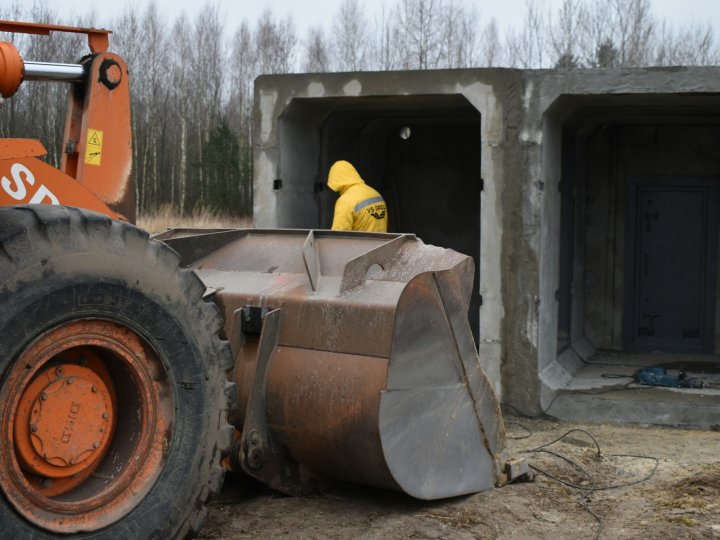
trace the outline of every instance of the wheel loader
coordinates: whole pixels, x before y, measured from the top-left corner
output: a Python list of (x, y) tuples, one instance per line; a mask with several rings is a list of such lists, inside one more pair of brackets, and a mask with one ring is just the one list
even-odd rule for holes
[(24, 61), (12, 43), (0, 42), (0, 95), (9, 100), (27, 81), (60, 81), (69, 84), (68, 112), (59, 170), (41, 160), (46, 150), (37, 139), (0, 139), (0, 520), (2, 537), (178, 538), (194, 535), (202, 523), (207, 498), (220, 489), (226, 470), (250, 476), (285, 494), (300, 494), (331, 478), (402, 491), (413, 497), (430, 500), (472, 493), (505, 483), (514, 474), (505, 453), (503, 421), (495, 395), (481, 368), (467, 318), (473, 275), (473, 259), (450, 250), (424, 244), (412, 234), (357, 233), (316, 230), (171, 230), (153, 238), (135, 226), (128, 69), (120, 56), (108, 51), (110, 31), (2, 21), (0, 31), (46, 35), (56, 31), (87, 34), (90, 53), (75, 65)]

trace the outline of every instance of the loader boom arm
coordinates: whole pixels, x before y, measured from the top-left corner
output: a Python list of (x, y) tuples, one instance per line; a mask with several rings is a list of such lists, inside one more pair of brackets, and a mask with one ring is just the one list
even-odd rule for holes
[[(131, 222), (135, 222), (135, 192), (132, 174), (132, 154), (129, 81), (127, 68), (122, 58), (108, 50), (108, 30), (0, 21), (0, 31), (41, 35), (48, 35), (52, 32), (68, 32), (86, 34), (91, 53), (78, 64), (47, 63), (24, 61), (12, 43), (0, 41), (0, 94), (4, 98), (12, 97), (24, 81), (59, 81), (71, 83), (60, 167), (61, 172), (42, 170), (42, 176), (54, 185), (51, 196), (39, 201), (45, 203), (84, 207), (102, 211), (113, 217), (120, 217)], [(13, 204), (39, 202), (29, 189), (6, 190), (0, 192), (0, 204)], [(36, 155), (12, 156), (0, 154), (0, 174), (9, 179), (13, 179), (12, 170), (18, 163), (9, 159), (20, 157), (30, 158)], [(33, 173), (33, 179), (37, 176), (33, 161), (21, 164)], [(88, 197), (98, 199), (91, 203), (87, 203)]]
[(108, 36), (112, 33), (110, 30), (87, 28), (80, 28), (67, 26), (9, 21), (0, 21), (0, 32), (21, 33), (36, 35), (50, 35), (51, 32), (61, 32), (86, 34), (88, 37), (88, 44), (92, 53), (99, 53), (107, 51), (109, 44)]

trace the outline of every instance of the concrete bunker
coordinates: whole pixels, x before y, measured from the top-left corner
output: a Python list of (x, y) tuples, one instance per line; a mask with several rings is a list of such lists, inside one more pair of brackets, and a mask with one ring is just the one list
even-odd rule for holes
[[(550, 148), (546, 155), (559, 160), (561, 169), (556, 194), (560, 217), (548, 225), (558, 240), (552, 254), (559, 259), (558, 280), (543, 280), (558, 285), (555, 295), (557, 302), (557, 348), (559, 363), (572, 374), (593, 355), (619, 355), (638, 364), (656, 365), (682, 355), (696, 355), (704, 361), (718, 362), (719, 345), (717, 268), (718, 262), (718, 182), (720, 178), (720, 97), (713, 95), (645, 95), (561, 96), (546, 114), (546, 132), (555, 133), (545, 143), (561, 147)], [(558, 164), (545, 164), (545, 170), (557, 172)], [(546, 381), (553, 387), (562, 380)]]
[(451, 248), (472, 256), (476, 262), (474, 288), (470, 309), (470, 321), (476, 341), (479, 324), (480, 193), (482, 188), (481, 172), (480, 113), (466, 98), (458, 94), (411, 95), (298, 98), (292, 100), (278, 118), (278, 170), (281, 176), (274, 184), (277, 201), (277, 225), (281, 227), (331, 228), (336, 195), (325, 186), (329, 168), (337, 159), (345, 159), (353, 163), (367, 183), (380, 191), (388, 203), (389, 232), (414, 233), (427, 243)]
[[(720, 389), (620, 392), (639, 366), (659, 366), (720, 378), (720, 348), (718, 219), (720, 168), (720, 96), (716, 69), (679, 68), (668, 70), (525, 71), (493, 69), (267, 76), (256, 81), (256, 114), (254, 128), (254, 223), (260, 227), (326, 228), (331, 225), (335, 196), (325, 185), (328, 169), (336, 159), (348, 159), (388, 200), (392, 231), (415, 233), (426, 242), (466, 252), (476, 260), (475, 288), (469, 315), (482, 367), (502, 402), (534, 414), (542, 411), (569, 420), (711, 425)], [(604, 373), (622, 374), (623, 380), (602, 377)]]

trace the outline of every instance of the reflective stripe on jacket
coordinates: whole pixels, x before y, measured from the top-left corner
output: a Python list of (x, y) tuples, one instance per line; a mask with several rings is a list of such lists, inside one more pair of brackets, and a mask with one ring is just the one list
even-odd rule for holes
[(366, 184), (354, 167), (348, 161), (338, 161), (331, 167), (328, 178), (328, 187), (340, 194), (335, 206), (335, 212), (332, 226), (332, 230), (352, 230), (378, 232), (386, 232), (388, 219), (386, 203), (380, 194), (374, 189)]

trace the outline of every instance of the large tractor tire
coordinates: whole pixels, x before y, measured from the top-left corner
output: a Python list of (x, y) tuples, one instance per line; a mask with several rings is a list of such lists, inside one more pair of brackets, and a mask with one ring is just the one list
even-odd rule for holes
[(225, 377), (231, 363), (229, 348), (218, 336), (221, 321), (216, 306), (203, 300), (204, 286), (192, 271), (179, 268), (177, 254), (135, 227), (91, 212), (61, 206), (0, 207), (0, 486), (0, 537), (14, 539), (72, 535), (97, 538), (176, 538), (191, 535), (203, 521), (207, 496), (221, 487), (224, 471), (219, 465), (221, 451), (230, 444), (232, 430), (227, 424), (227, 413), (233, 402), (234, 388)]

